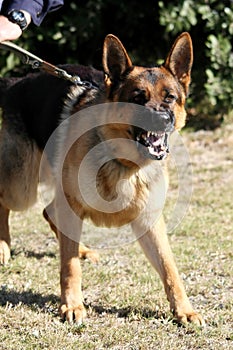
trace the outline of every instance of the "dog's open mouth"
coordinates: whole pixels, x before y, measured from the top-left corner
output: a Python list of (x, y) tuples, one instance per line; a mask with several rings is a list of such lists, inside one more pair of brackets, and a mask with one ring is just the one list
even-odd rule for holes
[(136, 136), (136, 140), (138, 144), (142, 145), (147, 148), (145, 149), (144, 147), (143, 151), (144, 155), (146, 151), (146, 156), (152, 159), (159, 160), (161, 160), (165, 158), (169, 152), (169, 146), (168, 142), (169, 138), (169, 133), (165, 132), (158, 132), (141, 130)]

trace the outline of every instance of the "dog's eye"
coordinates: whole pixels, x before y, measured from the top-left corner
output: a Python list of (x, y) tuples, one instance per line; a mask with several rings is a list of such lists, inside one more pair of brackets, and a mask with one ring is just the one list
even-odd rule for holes
[(145, 104), (147, 101), (146, 94), (145, 96), (145, 91), (139, 90), (135, 90), (137, 91), (134, 91), (130, 100), (130, 102), (142, 105), (146, 105)]
[(169, 104), (170, 103), (171, 103), (177, 100), (177, 96), (174, 95), (174, 94), (167, 92), (166, 97), (165, 95), (165, 100), (164, 101)]

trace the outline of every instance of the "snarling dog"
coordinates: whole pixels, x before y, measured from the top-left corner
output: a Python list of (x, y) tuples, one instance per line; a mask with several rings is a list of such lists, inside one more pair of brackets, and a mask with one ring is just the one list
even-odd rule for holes
[(161, 277), (174, 316), (179, 322), (203, 324), (203, 318), (193, 310), (176, 267), (168, 241), (165, 224), (161, 212), (167, 187), (168, 179), (166, 167), (166, 158), (169, 152), (169, 136), (175, 130), (180, 130), (185, 124), (186, 114), (184, 106), (190, 82), (190, 74), (193, 60), (192, 43), (188, 33), (183, 33), (177, 39), (171, 49), (163, 65), (153, 68), (134, 66), (121, 42), (114, 35), (108, 35), (104, 41), (103, 54), (103, 63), (104, 73), (91, 68), (76, 66), (65, 66), (70, 73), (77, 74), (83, 79), (91, 82), (91, 88), (87, 89), (42, 73), (14, 80), (1, 80), (1, 105), (3, 109), (0, 154), (0, 255), (1, 263), (6, 263), (10, 255), (10, 238), (8, 224), (9, 211), (26, 209), (36, 201), (37, 186), (40, 172), (40, 161), (45, 158), (55, 170), (55, 193), (54, 200), (44, 211), (44, 216), (59, 239), (61, 262), (61, 315), (65, 320), (81, 322), (86, 315), (81, 288), (81, 271), (79, 257), (82, 252), (82, 247), (79, 243), (83, 220), (90, 219), (96, 225), (109, 227), (130, 224), (145, 254)]

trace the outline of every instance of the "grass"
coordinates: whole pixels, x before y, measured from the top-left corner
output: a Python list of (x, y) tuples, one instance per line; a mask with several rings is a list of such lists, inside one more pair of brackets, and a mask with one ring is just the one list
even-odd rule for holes
[[(170, 233), (170, 240), (177, 263), (192, 303), (203, 315), (208, 325), (203, 330), (194, 326), (180, 327), (173, 322), (161, 283), (157, 275), (149, 265), (136, 242), (122, 245), (120, 239), (114, 248), (100, 250), (101, 258), (99, 265), (94, 265), (87, 261), (83, 261), (83, 289), (88, 315), (85, 324), (81, 327), (60, 322), (57, 310), (59, 303), (59, 258), (57, 242), (41, 215), (42, 206), (39, 202), (30, 211), (23, 213), (12, 213), (11, 218), (12, 240), (12, 259), (8, 265), (0, 268), (0, 337), (2, 350), (40, 350), (102, 349), (123, 350), (174, 349), (178, 350), (191, 349), (213, 350), (220, 349), (233, 349), (233, 325), (232, 241), (233, 203), (232, 199), (233, 165), (232, 151), (233, 147), (233, 124), (228, 124), (214, 131), (185, 132), (183, 136), (190, 154), (193, 171), (192, 180), (193, 194), (187, 215), (178, 227)], [(176, 176), (172, 173), (168, 209), (176, 200), (178, 188)], [(83, 240), (89, 242), (92, 237), (98, 243), (98, 231), (87, 225), (85, 231)], [(117, 231), (115, 231), (114, 245), (117, 241)], [(102, 240), (108, 239), (106, 230)]]

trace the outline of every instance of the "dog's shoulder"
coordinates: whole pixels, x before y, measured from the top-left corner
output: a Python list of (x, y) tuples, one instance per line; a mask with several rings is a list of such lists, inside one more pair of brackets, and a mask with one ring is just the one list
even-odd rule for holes
[[(52, 106), (60, 106), (66, 97), (73, 83), (58, 77), (42, 72), (36, 73), (28, 73), (26, 76), (17, 78), (12, 77), (8, 78), (0, 78), (0, 91), (1, 99), (0, 106), (5, 110), (11, 112), (15, 111), (20, 112), (30, 111), (33, 115), (39, 107), (40, 112), (42, 107), (50, 112)], [(57, 67), (64, 69), (68, 74), (79, 77), (83, 81), (89, 82), (92, 86), (101, 90), (104, 89), (104, 73), (94, 68), (75, 64), (68, 64), (64, 65), (60, 65)]]
[[(65, 80), (45, 73), (30, 73), (22, 78), (11, 78), (1, 79), (0, 83), (1, 97), (1, 106), (3, 109), (3, 119), (10, 120), (12, 127), (22, 125), (27, 132), (29, 138), (34, 139), (39, 147), (43, 149), (50, 136), (59, 124), (62, 111), (66, 100), (72, 86), (75, 86), (70, 82)], [(104, 88), (104, 73), (91, 67), (87, 67), (73, 64), (74, 65), (60, 65), (59, 67), (66, 70), (70, 75), (78, 75), (81, 80), (90, 82), (97, 90)]]

